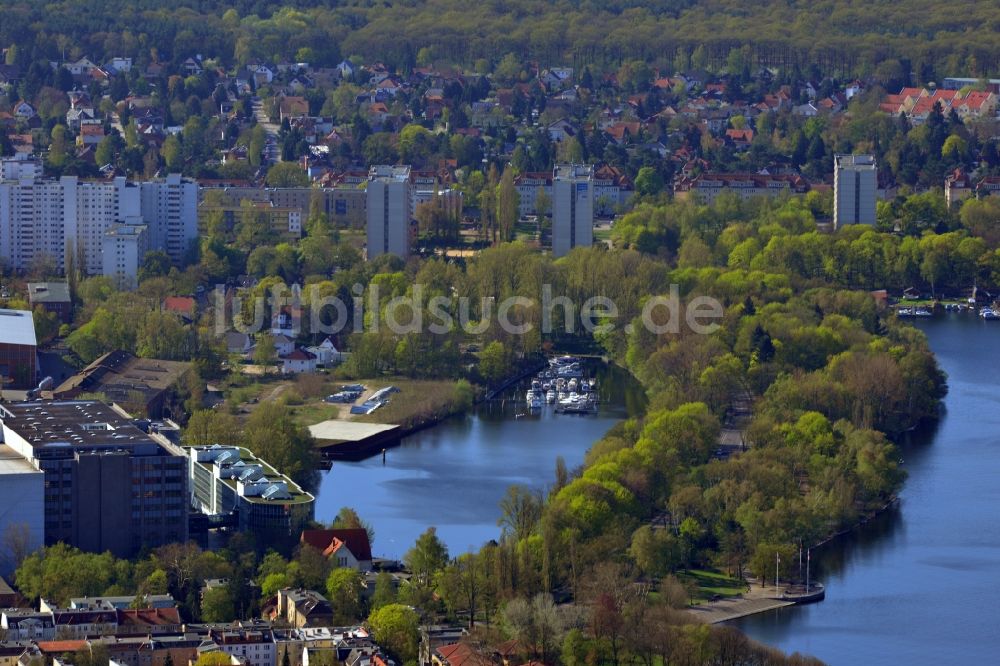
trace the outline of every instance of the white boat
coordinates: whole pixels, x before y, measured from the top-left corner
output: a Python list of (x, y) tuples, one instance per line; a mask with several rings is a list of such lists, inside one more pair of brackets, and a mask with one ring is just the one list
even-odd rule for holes
[(557, 393), (551, 389), (547, 391), (545, 396), (546, 402), (551, 404), (555, 402), (557, 398)]
[(526, 402), (530, 403), (535, 399), (536, 395), (534, 391), (530, 390), (526, 392), (525, 398)]
[(561, 390), (557, 392), (557, 399), (560, 401), (564, 400), (568, 397), (568, 393), (565, 391)]
[(986, 320), (996, 320), (1000, 319), (1000, 312), (996, 309), (988, 307), (985, 307), (980, 310), (980, 317)]
[(573, 378), (568, 381), (567, 387), (571, 392), (576, 391), (579, 386), (578, 382), (576, 378)]

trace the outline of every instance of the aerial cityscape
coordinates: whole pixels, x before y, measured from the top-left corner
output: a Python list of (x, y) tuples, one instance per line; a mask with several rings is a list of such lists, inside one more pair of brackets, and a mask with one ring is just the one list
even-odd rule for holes
[(1000, 534), (997, 519), (1000, 275), (1000, 12), (993, 3), (737, 3), (725, 0), (494, 3), (160, 0), (44, 3), (0, 0), (0, 666), (655, 666), (709, 664), (989, 663), (994, 658)]

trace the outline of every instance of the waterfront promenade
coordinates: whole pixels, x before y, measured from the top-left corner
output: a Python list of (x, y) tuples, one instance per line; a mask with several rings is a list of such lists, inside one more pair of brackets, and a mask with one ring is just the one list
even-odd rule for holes
[(783, 607), (794, 605), (794, 602), (775, 598), (782, 591), (772, 586), (765, 586), (751, 585), (749, 590), (739, 597), (729, 597), (704, 603), (691, 607), (687, 610), (700, 620), (708, 624), (715, 624)]

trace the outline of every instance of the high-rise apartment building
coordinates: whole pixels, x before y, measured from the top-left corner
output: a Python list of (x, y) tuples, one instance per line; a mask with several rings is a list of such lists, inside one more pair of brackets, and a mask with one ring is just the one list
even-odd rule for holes
[(383, 254), (394, 254), (405, 259), (409, 254), (411, 242), (411, 187), (409, 166), (392, 166), (380, 165), (371, 167), (367, 189), (367, 259), (372, 259)]
[(103, 250), (106, 233), (119, 223), (146, 223), (149, 228), (149, 249), (164, 249), (176, 263), (182, 261), (190, 244), (197, 236), (197, 184), (172, 174), (162, 181), (131, 183), (120, 177), (106, 181), (81, 180), (73, 175), (56, 180), (44, 178), (25, 161), (7, 160), (4, 164), (4, 178), (0, 179), (0, 255), (14, 270), (25, 271), (37, 262), (48, 261), (60, 271), (65, 270), (67, 252), (72, 252), (79, 269), (90, 275), (101, 274), (104, 266)]
[(876, 219), (877, 171), (875, 157), (871, 155), (843, 155), (839, 154), (834, 156), (834, 229), (846, 224), (864, 224), (875, 225)]
[(582, 165), (564, 164), (555, 166), (553, 173), (552, 188), (552, 252), (555, 257), (562, 257), (576, 247), (590, 247), (593, 241), (594, 199), (594, 169), (592, 165)]
[(174, 263), (180, 263), (188, 252), (191, 242), (198, 237), (197, 219), (198, 197), (198, 186), (196, 182), (184, 179), (178, 174), (170, 174), (164, 180), (141, 182), (141, 215), (145, 223), (150, 226), (150, 248), (164, 250)]
[[(147, 225), (139, 223), (123, 223), (114, 226), (106, 231), (103, 237), (101, 257), (102, 261), (101, 274), (110, 278), (120, 290), (134, 289), (138, 283), (138, 272), (144, 256), (149, 249)], [(135, 218), (135, 222), (139, 222), (142, 218)]]

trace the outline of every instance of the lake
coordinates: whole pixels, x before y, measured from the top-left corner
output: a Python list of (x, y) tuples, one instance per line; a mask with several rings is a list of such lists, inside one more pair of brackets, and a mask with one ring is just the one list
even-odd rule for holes
[(342, 506), (351, 506), (375, 528), (374, 554), (399, 559), (428, 526), (434, 526), (452, 554), (478, 548), (485, 542), (499, 537), (499, 503), (510, 485), (519, 484), (543, 491), (554, 482), (557, 457), (561, 456), (570, 470), (582, 464), (586, 451), (616, 423), (644, 407), (644, 397), (638, 383), (618, 367), (594, 365), (592, 372), (597, 378), (601, 401), (598, 415), (557, 415), (549, 405), (535, 415), (525, 414), (524, 387), (511, 390), (504, 398), (479, 405), (472, 413), (453, 418), (404, 438), (400, 446), (388, 450), (384, 465), (381, 455), (359, 462), (335, 462), (333, 468), (324, 474), (317, 498), (316, 520), (330, 522)]
[(809, 653), (831, 664), (907, 663), (911, 664), (996, 663), (998, 643), (996, 638), (1000, 584), (1000, 335), (1000, 322), (985, 322), (970, 314), (948, 314), (919, 322), (949, 379), (945, 414), (934, 431), (916, 436), (900, 446), (908, 476), (898, 506), (847, 536), (813, 553), (814, 570), (827, 587), (826, 600), (819, 604), (787, 608), (747, 618), (732, 623), (754, 638), (788, 652)]

